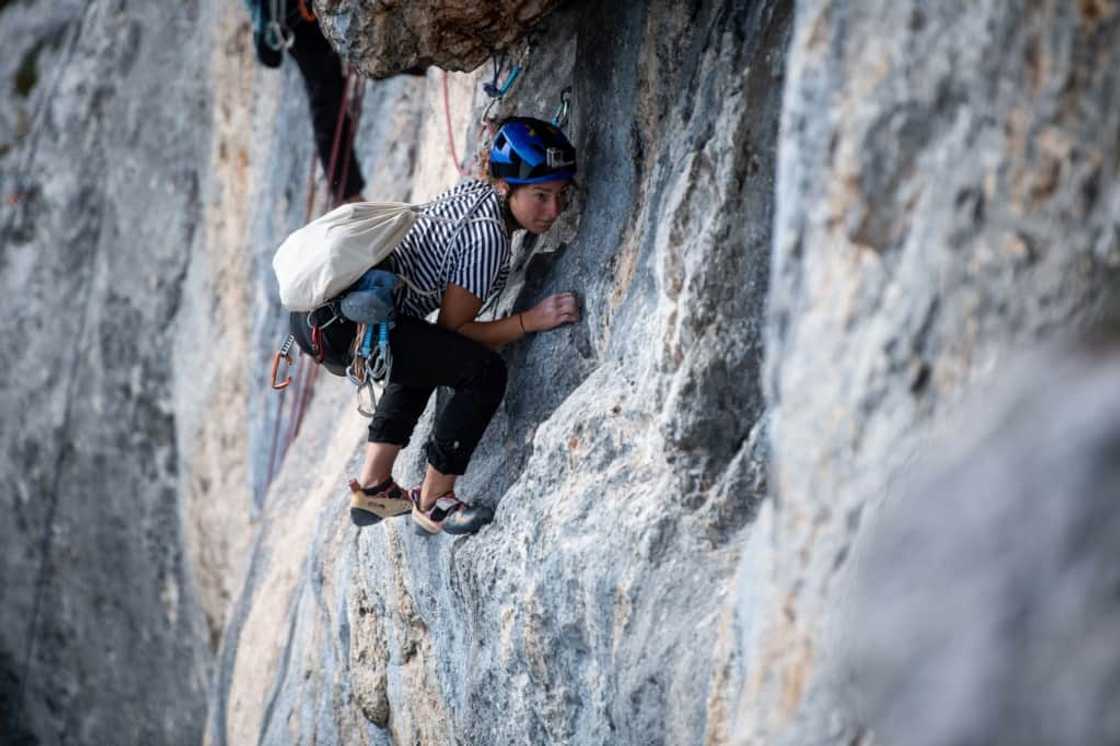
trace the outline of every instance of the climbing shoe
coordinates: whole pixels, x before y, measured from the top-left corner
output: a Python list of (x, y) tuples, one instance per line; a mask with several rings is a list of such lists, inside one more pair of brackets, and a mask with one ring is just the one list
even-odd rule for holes
[(438, 498), (433, 506), (425, 511), (420, 508), (420, 488), (415, 488), (408, 493), (412, 503), (412, 520), (418, 528), (417, 533), (436, 534), (442, 531), (450, 534), (457, 535), (474, 533), (493, 520), (493, 511), (489, 507), (478, 505), (473, 506), (459, 500), (450, 492)]
[(355, 526), (367, 526), (375, 524), (384, 518), (402, 515), (410, 511), (413, 505), (407, 492), (390, 478), (379, 484), (371, 487), (363, 487), (355, 480), (350, 480), (351, 500), (350, 517)]

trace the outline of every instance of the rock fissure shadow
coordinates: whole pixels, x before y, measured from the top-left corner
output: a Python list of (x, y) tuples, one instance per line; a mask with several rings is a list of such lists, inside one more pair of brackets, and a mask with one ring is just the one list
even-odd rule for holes
[(17, 668), (17, 663), (9, 652), (0, 649), (0, 728), (3, 743), (9, 746), (37, 746), (39, 742), (32, 732), (26, 728), (23, 722), (23, 704), (24, 680)]

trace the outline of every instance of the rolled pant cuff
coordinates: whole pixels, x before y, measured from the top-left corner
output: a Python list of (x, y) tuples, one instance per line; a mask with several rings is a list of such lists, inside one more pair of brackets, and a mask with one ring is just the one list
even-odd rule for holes
[(410, 439), (410, 434), (403, 434), (398, 432), (394, 432), (392, 428), (380, 427), (370, 424), (368, 431), (367, 442), (372, 443), (384, 443), (399, 446), (403, 448), (408, 446)]
[(427, 462), (440, 473), (447, 475), (461, 475), (465, 473), (474, 448), (463, 448), (459, 442), (445, 443), (432, 439), (425, 446), (425, 454)]

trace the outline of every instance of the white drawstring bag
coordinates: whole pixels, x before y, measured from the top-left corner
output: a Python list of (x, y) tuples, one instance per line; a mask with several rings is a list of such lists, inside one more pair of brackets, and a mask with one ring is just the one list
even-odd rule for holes
[(416, 221), (418, 213), (413, 205), (396, 202), (369, 202), (346, 204), (329, 212), (294, 232), (282, 243), (273, 258), (273, 266), (279, 285), (280, 299), (283, 306), (290, 311), (311, 311), (329, 301), (355, 282), (368, 270), (381, 262), (395, 250)]
[[(289, 311), (311, 311), (328, 302), (354, 283), (367, 271), (382, 262), (395, 250), (418, 219), (460, 224), (449, 243), (453, 243), (467, 222), (498, 222), (490, 218), (469, 218), (489, 194), (489, 187), (483, 186), (479, 197), (462, 220), (456, 221), (422, 212), (422, 208), (435, 203), (412, 204), (396, 202), (366, 202), (346, 204), (331, 211), (292, 233), (280, 246), (273, 258), (273, 268), (278, 280), (281, 304)], [(400, 278), (410, 286), (409, 278)], [(436, 201), (456, 198), (462, 194)]]

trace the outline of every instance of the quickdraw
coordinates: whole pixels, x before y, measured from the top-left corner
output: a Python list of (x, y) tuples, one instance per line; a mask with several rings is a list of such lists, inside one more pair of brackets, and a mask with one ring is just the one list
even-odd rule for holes
[(271, 0), (270, 8), (271, 18), (265, 29), (264, 39), (267, 45), (277, 51), (290, 49), (294, 43), (295, 39), (294, 33), (287, 26), (285, 22), (287, 13), (285, 0)]
[[(392, 322), (385, 320), (377, 324), (378, 333), (377, 354), (373, 354), (374, 325), (359, 324), (357, 328), (355, 350), (352, 360), (346, 371), (347, 378), (357, 389), (357, 408), (360, 414), (372, 419), (377, 400), (374, 390), (374, 381), (387, 380), (392, 369), (392, 361), (388, 335)], [(367, 395), (368, 407), (363, 399), (363, 391)]]
[(569, 119), (570, 109), (571, 85), (563, 89), (561, 93), (561, 101), (552, 119), (552, 124), (562, 129), (567, 125)]
[(499, 58), (493, 57), (493, 74), (492, 81), (483, 85), (484, 92), (490, 97), (490, 101), (485, 108), (481, 117), (482, 122), (488, 122), (489, 113), (496, 102), (505, 96), (516, 81), (523, 70), (522, 66), (513, 64), (504, 82), (499, 84), (506, 62), (506, 55), (504, 54)]
[[(291, 354), (291, 348), (295, 341), (295, 337), (290, 333), (280, 348), (275, 354), (273, 359), (271, 375), (271, 387), (275, 390), (282, 390), (288, 387), (292, 383), (291, 370), (294, 360)], [(286, 362), (285, 377), (283, 381), (278, 382), (277, 377), (282, 359)]]
[(493, 58), (493, 63), (494, 69), (492, 81), (490, 83), (484, 84), (483, 89), (491, 98), (500, 98), (504, 96), (512, 86), (519, 76), (522, 71), (521, 65), (512, 65), (509, 73), (504, 83), (499, 84), (499, 80), (506, 63), (506, 55), (503, 54), (500, 60), (497, 57)]

